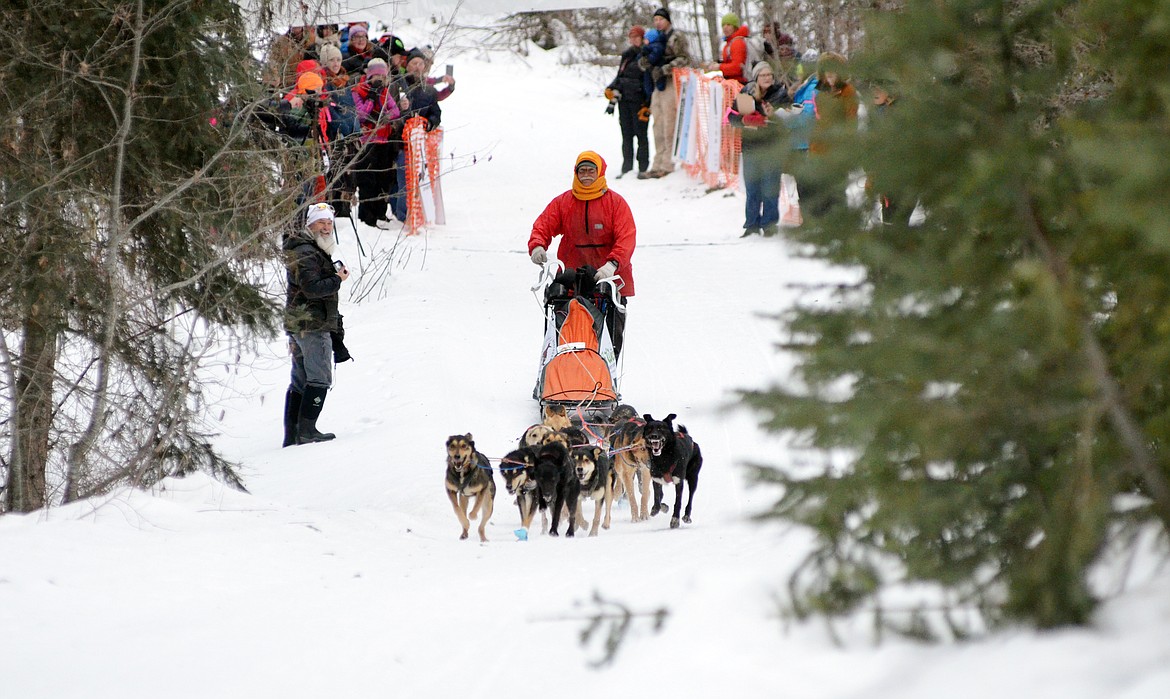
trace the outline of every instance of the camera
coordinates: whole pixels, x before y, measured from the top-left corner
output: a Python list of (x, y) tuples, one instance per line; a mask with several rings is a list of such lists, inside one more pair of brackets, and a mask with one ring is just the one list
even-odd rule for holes
[(334, 260), (333, 265), (336, 271), (341, 271), (345, 266), (342, 260)]

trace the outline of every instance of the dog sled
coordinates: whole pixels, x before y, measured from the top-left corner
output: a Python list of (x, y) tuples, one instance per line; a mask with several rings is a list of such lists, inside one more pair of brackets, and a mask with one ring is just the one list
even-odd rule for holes
[(600, 415), (608, 416), (620, 402), (618, 380), (620, 376), (619, 359), (615, 351), (611, 330), (625, 309), (618, 294), (622, 281), (616, 276), (594, 282), (596, 270), (588, 266), (566, 271), (559, 261), (553, 260), (545, 267), (537, 284), (532, 290), (542, 304), (544, 312), (544, 334), (537, 381), (533, 396), (543, 409), (548, 406), (563, 406), (573, 422)]

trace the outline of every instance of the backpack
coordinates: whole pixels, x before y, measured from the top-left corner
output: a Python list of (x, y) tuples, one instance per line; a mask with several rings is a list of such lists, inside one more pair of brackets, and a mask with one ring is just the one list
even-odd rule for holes
[(746, 59), (742, 66), (742, 72), (745, 83), (750, 81), (751, 72), (755, 65), (763, 59), (765, 54), (763, 38), (755, 35), (750, 35), (746, 37), (737, 37), (744, 41), (747, 52)]

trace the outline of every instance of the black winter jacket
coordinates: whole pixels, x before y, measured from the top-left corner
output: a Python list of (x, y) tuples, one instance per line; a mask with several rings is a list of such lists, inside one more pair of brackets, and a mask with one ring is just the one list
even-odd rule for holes
[(338, 307), (341, 278), (337, 275), (331, 258), (304, 231), (288, 238), (283, 245), (287, 275), (286, 309), (285, 320), (286, 330), (291, 333), (328, 331), (335, 332), (339, 330), (339, 317)]
[(640, 47), (628, 47), (623, 53), (620, 60), (618, 74), (608, 87), (621, 93), (620, 102), (639, 106), (649, 103), (649, 97), (644, 88), (644, 71), (639, 65), (638, 61), (641, 51)]
[(414, 116), (423, 116), (427, 121), (426, 131), (430, 131), (439, 126), (441, 122), (441, 109), (438, 103), (438, 94), (436, 90), (426, 83), (425, 79), (420, 81), (412, 74), (403, 75), (401, 84), (403, 92), (410, 102), (410, 108), (402, 115), (407, 119)]

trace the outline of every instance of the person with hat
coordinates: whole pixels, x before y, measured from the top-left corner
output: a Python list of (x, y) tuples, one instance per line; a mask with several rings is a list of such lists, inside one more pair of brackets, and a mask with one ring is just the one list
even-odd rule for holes
[(708, 65), (707, 70), (712, 71), (719, 70), (725, 80), (734, 80), (742, 84), (748, 82), (749, 78), (744, 73), (745, 66), (748, 60), (748, 47), (747, 42), (750, 31), (746, 25), (741, 25), (739, 16), (734, 13), (728, 13), (721, 19), (721, 28), (723, 36), (722, 60)]
[(367, 62), (378, 57), (384, 61), (389, 61), (389, 56), (383, 48), (369, 41), (368, 29), (359, 23), (350, 27), (343, 66), (348, 74), (364, 74)]
[(729, 116), (729, 123), (734, 127), (741, 129), (742, 169), (745, 187), (745, 219), (742, 237), (753, 235), (773, 236), (778, 232), (780, 216), (779, 199), (787, 145), (785, 134), (786, 128), (781, 121), (792, 102), (786, 90), (776, 81), (773, 69), (767, 61), (760, 61), (752, 68), (751, 79), (736, 97), (735, 110)]
[(772, 22), (765, 25), (763, 32), (765, 59), (771, 64), (775, 74), (776, 82), (785, 88), (789, 95), (794, 97), (797, 89), (805, 79), (805, 72), (794, 46), (794, 38), (789, 34), (782, 31), (778, 22)]
[(677, 117), (677, 90), (672, 77), (674, 68), (685, 68), (691, 66), (690, 51), (686, 37), (672, 27), (670, 12), (665, 8), (658, 8), (653, 16), (655, 28), (663, 38), (665, 49), (659, 63), (651, 65), (647, 59), (642, 68), (649, 71), (656, 86), (651, 98), (651, 111), (655, 148), (651, 169), (646, 173), (647, 177), (662, 177), (673, 171), (673, 140)]
[(820, 54), (817, 62), (816, 85), (813, 99), (814, 113), (804, 176), (800, 179), (802, 210), (806, 215), (823, 216), (847, 205), (845, 177), (828, 167), (825, 156), (831, 149), (841, 133), (858, 128), (859, 99), (847, 72), (847, 59), (838, 53), (826, 52)]
[(637, 143), (637, 162), (639, 175), (646, 172), (649, 166), (648, 120), (639, 119), (639, 112), (649, 105), (649, 94), (645, 91), (644, 72), (639, 63), (645, 32), (643, 26), (635, 25), (628, 32), (629, 45), (622, 53), (616, 78), (606, 87), (605, 94), (610, 103), (606, 113), (611, 113), (616, 102), (622, 138), (622, 169), (615, 179), (620, 178), (633, 169), (635, 158), (635, 139)]
[(392, 34), (386, 34), (379, 39), (378, 43), (389, 56), (390, 67), (390, 71), (393, 78), (397, 78), (405, 73), (405, 69), (408, 51), (402, 39)]
[(345, 265), (332, 259), (336, 246), (334, 234), (334, 211), (328, 204), (318, 203), (308, 206), (304, 227), (288, 237), (283, 245), (287, 282), (285, 324), (292, 361), (291, 378), (286, 394), (284, 418), (284, 447), (332, 440), (336, 435), (318, 431), (317, 421), (332, 383), (332, 363), (350, 358), (343, 344), (344, 333), (339, 306), (339, 289), (350, 274)]
[(361, 123), (361, 151), (354, 168), (358, 195), (358, 218), (367, 225), (374, 226), (385, 223), (387, 210), (395, 179), (395, 164), (400, 145), (403, 119), (401, 111), (402, 99), (396, 82), (391, 82), (387, 62), (380, 58), (372, 58), (366, 67), (364, 76), (351, 90)]
[(552, 200), (534, 222), (527, 247), (532, 263), (542, 266), (548, 262), (547, 250), (554, 238), (561, 237), (556, 256), (567, 270), (588, 266), (596, 269), (595, 282), (614, 277), (623, 308), (621, 312), (606, 315), (613, 318), (610, 329), (616, 355), (620, 354), (626, 314), (624, 309), (635, 291), (631, 259), (636, 245), (636, 228), (631, 209), (623, 197), (608, 189), (605, 177), (606, 163), (595, 151), (585, 151), (576, 156), (572, 188)]

